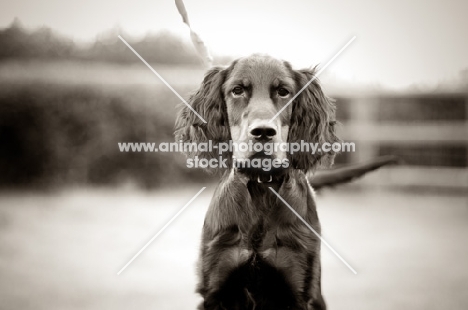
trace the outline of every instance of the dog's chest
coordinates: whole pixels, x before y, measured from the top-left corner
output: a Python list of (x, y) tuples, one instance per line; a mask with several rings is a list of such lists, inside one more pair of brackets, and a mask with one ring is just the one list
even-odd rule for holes
[[(253, 188), (250, 192), (252, 199), (248, 205), (241, 209), (242, 214), (244, 209), (246, 213), (242, 217), (242, 221), (232, 224), (236, 226), (237, 239), (238, 241), (235, 247), (238, 253), (242, 253), (242, 257), (245, 259), (253, 256), (267, 258), (278, 257), (278, 253), (292, 252), (308, 248), (314, 241), (315, 237), (284, 204), (280, 201), (271, 192), (267, 193), (257, 194)], [(295, 202), (295, 207), (307, 206), (309, 197), (306, 195), (302, 197), (296, 197)], [(316, 223), (311, 222), (312, 227), (318, 225), (318, 219)]]
[(304, 241), (304, 231), (292, 224), (285, 224), (279, 225), (276, 220), (275, 216), (271, 216), (258, 219), (255, 223), (251, 223), (248, 230), (238, 229), (237, 241), (229, 251), (232, 259), (240, 264), (249, 261), (254, 264), (260, 259), (274, 265), (278, 265), (278, 261), (281, 261), (280, 265), (289, 265), (283, 260), (298, 250), (307, 248), (307, 237)]

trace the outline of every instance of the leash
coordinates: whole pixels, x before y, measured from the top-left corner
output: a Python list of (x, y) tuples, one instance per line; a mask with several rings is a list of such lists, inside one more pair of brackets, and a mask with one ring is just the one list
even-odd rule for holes
[(183, 0), (174, 0), (179, 13), (181, 16), (184, 23), (189, 27), (191, 40), (197, 52), (203, 60), (206, 66), (211, 68), (213, 59), (206, 45), (198, 33), (193, 30), (190, 24), (187, 11), (184, 4)]

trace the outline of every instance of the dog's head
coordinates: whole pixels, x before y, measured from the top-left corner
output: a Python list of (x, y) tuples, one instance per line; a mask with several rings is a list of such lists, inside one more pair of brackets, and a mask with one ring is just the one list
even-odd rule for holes
[[(214, 68), (207, 72), (200, 88), (190, 99), (188, 104), (208, 122), (204, 123), (190, 108), (184, 106), (178, 117), (176, 127), (176, 140), (191, 143), (207, 143), (210, 139), (214, 145), (232, 142), (228, 150), (221, 155), (227, 159), (230, 166), (235, 166), (237, 170), (253, 178), (282, 174), (288, 169), (310, 170), (320, 164), (332, 164), (335, 153), (312, 152), (298, 151), (291, 154), (286, 143), (316, 143), (321, 146), (324, 142), (333, 143), (338, 141), (335, 132), (335, 104), (325, 96), (318, 82), (314, 77), (315, 70), (293, 70), (289, 63), (265, 55), (254, 55), (236, 60), (227, 68)], [(207, 159), (219, 158), (219, 147), (209, 151), (197, 151), (187, 152), (189, 156)], [(261, 163), (262, 167), (254, 164), (254, 159)], [(271, 169), (264, 169), (269, 165)]]

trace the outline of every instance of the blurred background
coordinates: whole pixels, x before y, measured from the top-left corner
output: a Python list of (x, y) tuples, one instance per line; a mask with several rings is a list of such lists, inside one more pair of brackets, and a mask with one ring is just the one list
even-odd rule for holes
[[(190, 42), (188, 27), (183, 24), (173, 1), (25, 1), (0, 2), (0, 227), (0, 309), (194, 309), (200, 300), (194, 291), (196, 281), (195, 266), (203, 218), (216, 184), (217, 178), (187, 167), (183, 155), (171, 153), (120, 153), (117, 142), (172, 142), (175, 118), (180, 100), (116, 37), (121, 34), (185, 99), (196, 90), (206, 69)], [(328, 1), (185, 1), (191, 23), (212, 51), (215, 64), (226, 65), (236, 58), (260, 51), (290, 61), (296, 69), (326, 63), (354, 34), (358, 38), (326, 69), (320, 79), (327, 94), (337, 100), (340, 137), (356, 144), (356, 152), (338, 155), (336, 166), (366, 161), (381, 155), (398, 155), (404, 163), (379, 170), (353, 183), (320, 192), (318, 202), (324, 237), (359, 273), (355, 277), (327, 248), (323, 248), (323, 291), (330, 309), (466, 309), (468, 305), (468, 247), (468, 45), (466, 39), (468, 3), (461, 1)], [(116, 272), (204, 185), (208, 188), (119, 277)]]

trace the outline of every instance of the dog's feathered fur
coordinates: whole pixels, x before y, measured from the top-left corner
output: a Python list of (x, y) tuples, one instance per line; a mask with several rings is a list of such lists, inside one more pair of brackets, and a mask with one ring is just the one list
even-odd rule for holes
[[(234, 168), (221, 171), (222, 176), (206, 215), (203, 231), (199, 269), (199, 282), (198, 291), (204, 300), (198, 309), (326, 309), (321, 293), (320, 240), (269, 190), (270, 186), (320, 234), (320, 228), (313, 192), (305, 173), (321, 164), (330, 165), (333, 161), (335, 153), (320, 153), (300, 152), (286, 155), (290, 164), (289, 168), (273, 172), (271, 182), (260, 182), (265, 179), (264, 172), (242, 171)], [(190, 109), (184, 107), (178, 117), (176, 127), (176, 140), (186, 142), (225, 142), (231, 140), (234, 131), (239, 138), (243, 122), (252, 122), (256, 119), (245, 120), (252, 115), (262, 112), (263, 107), (271, 110), (268, 118), (288, 101), (277, 94), (271, 85), (279, 85), (283, 80), (291, 81), (289, 99), (314, 77), (314, 70), (293, 70), (290, 64), (267, 56), (254, 55), (234, 62), (227, 68), (214, 68), (208, 71), (199, 89), (190, 99), (189, 104), (208, 121), (204, 124)], [(277, 119), (278, 131), (282, 128), (287, 129), (287, 142), (314, 142), (319, 143), (339, 141), (335, 133), (335, 103), (325, 96), (317, 80), (314, 80)], [(228, 87), (238, 76), (242, 82), (246, 93), (236, 97)], [(216, 152), (193, 152), (187, 156), (203, 158), (218, 158)], [(229, 152), (223, 155), (231, 166), (233, 153)]]

